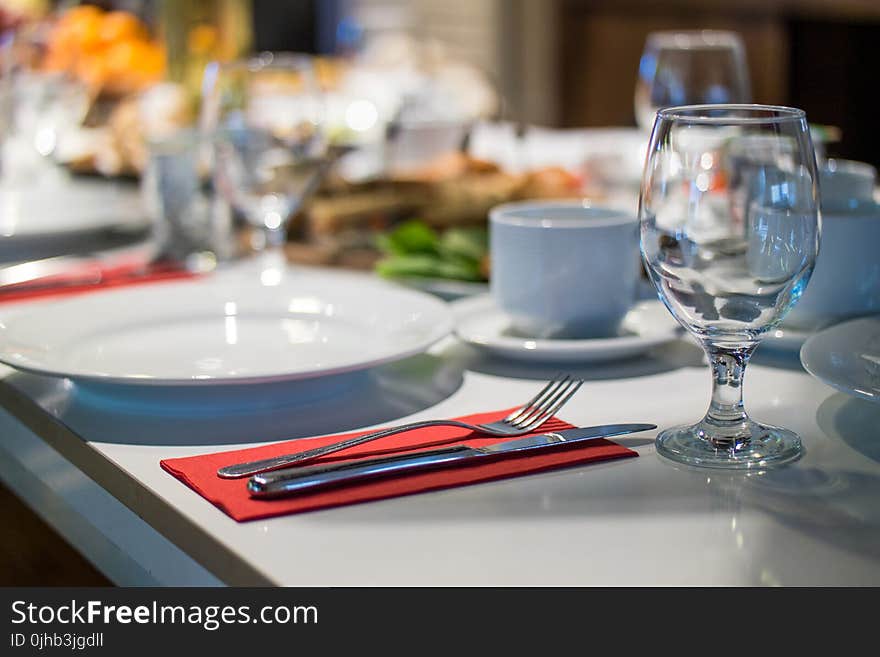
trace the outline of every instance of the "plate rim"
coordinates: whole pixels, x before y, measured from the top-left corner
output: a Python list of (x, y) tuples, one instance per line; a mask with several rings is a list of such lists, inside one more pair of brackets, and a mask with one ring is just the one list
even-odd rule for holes
[(854, 388), (848, 387), (841, 383), (817, 372), (815, 362), (811, 367), (808, 363), (809, 357), (805, 354), (818, 339), (827, 338), (828, 334), (840, 331), (841, 327), (867, 321), (873, 322), (880, 326), (880, 315), (856, 318), (837, 324), (814, 333), (805, 341), (799, 352), (799, 359), (806, 372), (819, 381), (845, 394), (876, 403), (880, 403), (880, 387), (877, 394), (873, 394)]
[[(399, 289), (391, 285), (368, 282), (393, 296), (415, 296), (428, 306), (433, 306), (437, 313), (436, 318), (430, 322), (430, 330), (426, 336), (406, 349), (398, 350), (382, 356), (360, 359), (352, 363), (329, 367), (321, 367), (300, 371), (239, 375), (210, 375), (195, 377), (166, 377), (87, 372), (73, 372), (68, 368), (50, 367), (29, 361), (21, 361), (10, 357), (4, 345), (0, 342), (0, 363), (19, 371), (79, 381), (137, 387), (235, 386), (244, 384), (273, 383), (310, 379), (356, 372), (407, 358), (425, 352), (432, 346), (452, 333), (454, 326), (454, 317), (447, 304), (429, 294), (415, 290)], [(120, 298), (131, 293), (156, 290), (151, 284), (134, 289), (122, 288), (98, 291), (80, 296), (63, 299), (32, 307), (23, 307), (10, 315), (10, 321), (16, 321), (34, 314), (51, 313), (61, 304), (75, 304), (82, 301), (90, 303), (104, 295)], [(198, 279), (182, 281), (163, 282), (162, 286), (186, 287), (204, 285), (206, 281)], [(248, 283), (226, 279), (217, 279), (206, 283), (238, 288), (248, 287)], [(310, 280), (319, 284), (326, 284), (333, 279), (309, 273), (307, 278), (299, 279), (298, 285)], [(0, 328), (1, 339), (6, 329)]]

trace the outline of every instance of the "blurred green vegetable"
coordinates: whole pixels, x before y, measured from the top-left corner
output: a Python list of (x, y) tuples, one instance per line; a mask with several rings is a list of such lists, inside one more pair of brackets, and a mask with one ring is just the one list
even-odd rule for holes
[(377, 245), (386, 256), (377, 263), (376, 270), (380, 275), (388, 277), (420, 277), (475, 281), (486, 280), (480, 266), (488, 251), (488, 231), (482, 227), (452, 228), (440, 234), (420, 220), (410, 220), (400, 225), (389, 233), (378, 237)]

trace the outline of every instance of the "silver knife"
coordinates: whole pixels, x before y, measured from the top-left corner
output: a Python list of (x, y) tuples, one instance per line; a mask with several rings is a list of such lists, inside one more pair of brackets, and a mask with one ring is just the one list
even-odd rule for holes
[(404, 472), (442, 467), (449, 464), (482, 459), (488, 457), (546, 448), (552, 446), (620, 435), (655, 429), (657, 425), (633, 423), (577, 428), (497, 443), (483, 447), (470, 447), (461, 445), (409, 454), (358, 460), (344, 463), (335, 463), (283, 469), (254, 475), (249, 479), (247, 488), (253, 498), (275, 498), (366, 479), (378, 478)]

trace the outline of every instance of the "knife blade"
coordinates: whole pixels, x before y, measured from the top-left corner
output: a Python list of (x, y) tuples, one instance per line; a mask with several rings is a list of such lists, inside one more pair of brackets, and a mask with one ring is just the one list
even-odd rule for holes
[(345, 484), (351, 482), (388, 476), (398, 473), (434, 468), (506, 454), (521, 453), (555, 446), (655, 429), (656, 424), (630, 423), (577, 428), (496, 443), (480, 447), (471, 447), (460, 445), (408, 454), (302, 467), (295, 467), (253, 475), (248, 482), (247, 487), (251, 497), (269, 499)]

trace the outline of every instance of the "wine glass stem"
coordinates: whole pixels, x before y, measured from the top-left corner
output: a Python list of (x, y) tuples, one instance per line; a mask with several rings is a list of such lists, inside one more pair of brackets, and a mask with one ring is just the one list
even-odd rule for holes
[(286, 239), (286, 230), (282, 227), (275, 229), (262, 226), (259, 233), (255, 233), (253, 245), (258, 252), (259, 261), (264, 271), (268, 271), (272, 270), (279, 273), (285, 268), (286, 262), (286, 256), (284, 246)]
[(749, 432), (749, 419), (743, 404), (742, 386), (746, 367), (756, 346), (733, 348), (725, 348), (709, 344), (706, 349), (712, 371), (712, 396), (710, 406), (703, 423), (705, 430), (705, 437), (717, 447), (732, 448), (748, 440)]
[(283, 227), (273, 228), (264, 227), (263, 229), (265, 241), (265, 248), (268, 250), (280, 250), (283, 246), (286, 240), (286, 232)]

